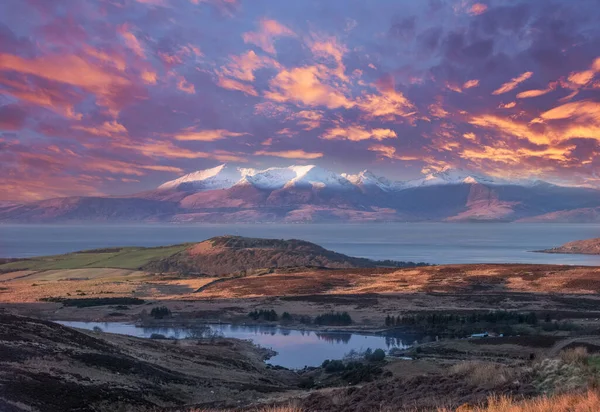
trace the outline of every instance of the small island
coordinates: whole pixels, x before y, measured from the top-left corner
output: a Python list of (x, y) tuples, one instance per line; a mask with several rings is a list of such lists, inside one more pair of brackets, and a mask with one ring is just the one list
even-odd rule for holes
[(570, 254), (579, 254), (596, 255), (600, 255), (600, 238), (595, 238), (591, 239), (574, 241), (566, 243), (561, 246), (549, 249), (537, 251), (543, 253)]

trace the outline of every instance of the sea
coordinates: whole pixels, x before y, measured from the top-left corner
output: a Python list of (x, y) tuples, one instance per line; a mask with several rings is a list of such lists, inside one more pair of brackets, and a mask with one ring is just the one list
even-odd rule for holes
[(300, 239), (313, 242), (331, 250), (353, 256), (382, 260), (387, 259), (439, 264), (474, 263), (538, 263), (600, 266), (600, 256), (535, 253), (534, 251), (558, 246), (569, 241), (600, 237), (600, 224), (504, 223), (386, 223), (362, 224), (110, 224), (60, 225), (26, 225), (8, 224), (0, 225), (0, 257), (22, 258), (66, 253), (80, 250), (120, 246), (157, 246), (200, 241), (216, 236), (225, 235), (286, 239)]

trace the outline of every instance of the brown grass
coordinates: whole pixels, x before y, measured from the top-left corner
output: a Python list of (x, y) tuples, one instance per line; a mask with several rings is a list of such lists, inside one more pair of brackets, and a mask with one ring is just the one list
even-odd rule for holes
[[(519, 401), (506, 396), (496, 396), (489, 398), (487, 406), (476, 407), (472, 408), (467, 407), (458, 409), (462, 412), (556, 412), (596, 412), (600, 410), (600, 394), (596, 391), (590, 391), (579, 394), (568, 394), (546, 397), (542, 397)], [(441, 410), (438, 412), (450, 412), (447, 410)]]
[(570, 364), (585, 364), (589, 356), (587, 348), (583, 347), (576, 347), (574, 348), (568, 349), (560, 352), (559, 356), (561, 360), (565, 363)]
[(500, 386), (506, 383), (517, 379), (524, 373), (520, 368), (510, 367), (498, 363), (475, 361), (467, 361), (453, 365), (448, 372), (452, 375), (457, 375), (464, 376), (469, 384), (474, 386), (491, 388)]

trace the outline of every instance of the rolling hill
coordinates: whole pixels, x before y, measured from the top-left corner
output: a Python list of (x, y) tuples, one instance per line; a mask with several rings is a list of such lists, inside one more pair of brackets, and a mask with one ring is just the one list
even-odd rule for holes
[(406, 267), (416, 265), (409, 262), (380, 262), (362, 258), (352, 257), (331, 251), (312, 243), (300, 240), (289, 240), (246, 238), (237, 236), (220, 236), (196, 243), (150, 248), (134, 247), (112, 248), (89, 250), (60, 255), (23, 259), (8, 260), (0, 266), (0, 273), (7, 273), (17, 271), (45, 271), (66, 269), (113, 268), (139, 270), (152, 273), (166, 273), (184, 276), (219, 276), (268, 269), (306, 267), (335, 268), (361, 268), (381, 266)]

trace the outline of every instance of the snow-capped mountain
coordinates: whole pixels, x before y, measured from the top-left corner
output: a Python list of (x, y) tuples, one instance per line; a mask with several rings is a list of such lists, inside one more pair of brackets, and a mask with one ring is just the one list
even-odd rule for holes
[(157, 189), (172, 189), (193, 190), (197, 191), (208, 190), (226, 189), (231, 187), (239, 181), (243, 177), (241, 168), (223, 164), (216, 167), (187, 174), (177, 179), (163, 183)]
[(368, 170), (363, 170), (362, 172), (353, 175), (344, 173), (342, 176), (349, 180), (352, 184), (365, 189), (375, 188), (387, 192), (395, 191), (403, 189), (405, 186), (405, 182), (392, 181), (385, 177), (376, 175)]
[(444, 185), (466, 184), (531, 186), (540, 184), (540, 180), (523, 180), (513, 181), (493, 177), (467, 170), (448, 168), (427, 175), (422, 178), (408, 181), (393, 181), (383, 176), (376, 175), (369, 170), (365, 170), (357, 174), (344, 173), (340, 174), (328, 170), (315, 165), (279, 167), (274, 167), (262, 170), (238, 167), (231, 165), (224, 164), (216, 167), (191, 173), (160, 185), (158, 189), (175, 189), (199, 191), (225, 189), (238, 185), (249, 185), (262, 190), (274, 190), (291, 187), (341, 190), (358, 188), (365, 189), (378, 189), (385, 192), (392, 192), (410, 188)]
[(441, 185), (456, 184), (469, 184), (498, 185), (510, 184), (510, 182), (506, 180), (492, 177), (471, 171), (458, 168), (457, 169), (447, 167), (439, 171), (429, 174), (420, 179), (412, 180), (405, 183), (406, 188)]
[(277, 167), (260, 170), (224, 164), (216, 167), (191, 173), (163, 184), (157, 189), (125, 196), (60, 198), (0, 208), (0, 222), (131, 221), (154, 221), (234, 223), (241, 222), (312, 222), (467, 221), (518, 221), (526, 219), (589, 221), (596, 219), (593, 211), (600, 210), (600, 191), (590, 188), (568, 187), (532, 180), (512, 180), (496, 178), (466, 170), (448, 168), (408, 182), (396, 182), (366, 170), (356, 174), (338, 173), (314, 165)]
[(194, 172), (160, 185), (157, 189), (176, 189), (202, 191), (230, 188), (239, 185), (250, 185), (263, 190), (274, 190), (286, 187), (304, 187), (338, 189), (345, 189), (352, 188), (353, 184), (344, 176), (314, 165), (281, 167), (275, 167), (262, 170), (243, 168), (224, 164), (213, 168)]

